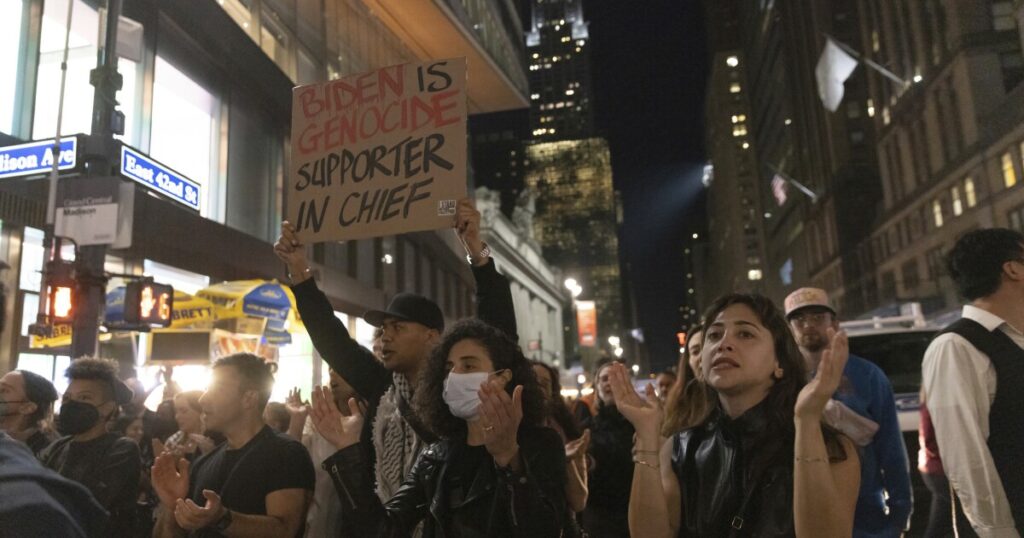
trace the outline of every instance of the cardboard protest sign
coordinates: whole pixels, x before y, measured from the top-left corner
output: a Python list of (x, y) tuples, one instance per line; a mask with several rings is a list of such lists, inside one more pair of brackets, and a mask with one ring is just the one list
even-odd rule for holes
[(452, 227), (457, 200), (466, 196), (466, 63), (464, 58), (397, 65), (320, 84), (297, 87), (293, 90), (292, 151), (288, 185), (288, 218), (294, 225), (300, 238), (307, 242), (346, 240)]

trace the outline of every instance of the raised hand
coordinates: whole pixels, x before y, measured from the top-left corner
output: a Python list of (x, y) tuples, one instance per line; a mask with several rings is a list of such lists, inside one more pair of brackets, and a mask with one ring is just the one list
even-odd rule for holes
[(501, 387), (494, 383), (483, 383), (478, 391), (481, 401), (479, 409), (480, 413), (480, 419), (484, 433), (484, 445), (494, 459), (496, 464), (501, 467), (506, 467), (513, 463), (518, 457), (519, 446), (517, 440), (518, 429), (523, 417), (522, 406), (522, 386), (516, 386), (511, 396)]
[(569, 442), (565, 444), (566, 459), (570, 461), (576, 460), (581, 461), (585, 461), (590, 442), (590, 430), (586, 428), (580, 438)]
[(654, 387), (649, 384), (646, 388), (646, 400), (639, 395), (631, 382), (625, 366), (617, 363), (608, 368), (609, 378), (617, 409), (634, 427), (639, 438), (646, 441), (656, 441), (659, 435), (663, 416), (663, 412), (659, 401), (654, 393)]
[(175, 504), (174, 515), (176, 521), (180, 527), (186, 530), (199, 530), (214, 524), (224, 515), (225, 509), (222, 504), (220, 497), (212, 490), (204, 489), (202, 493), (206, 500), (205, 506), (201, 507), (196, 504), (190, 499), (178, 499)]
[(285, 406), (288, 412), (292, 417), (293, 421), (297, 418), (304, 422), (309, 412), (308, 405), (302, 401), (300, 389), (296, 387), (290, 391), (285, 401)]
[(838, 388), (849, 356), (849, 347), (847, 334), (843, 330), (837, 333), (833, 329), (829, 329), (830, 346), (823, 353), (814, 378), (802, 389), (798, 396), (794, 411), (795, 417), (799, 419), (807, 419), (819, 421), (826, 405)]
[(484, 243), (480, 236), (480, 228), (481, 214), (474, 206), (472, 200), (465, 198), (458, 201), (455, 224), (455, 228), (469, 255), (474, 257), (484, 249)]
[(312, 422), (315, 431), (340, 450), (359, 443), (364, 423), (364, 414), (356, 399), (351, 397), (348, 401), (349, 416), (344, 416), (336, 406), (328, 387), (314, 387), (312, 394), (313, 401), (311, 410)]
[(189, 462), (176, 453), (166, 451), (159, 440), (154, 439), (154, 452), (157, 456), (151, 469), (151, 483), (162, 504), (167, 507), (174, 506), (177, 501), (187, 496), (189, 487)]
[(298, 281), (306, 278), (305, 271), (309, 266), (306, 257), (305, 245), (299, 239), (291, 222), (285, 221), (282, 224), (281, 234), (275, 243), (274, 248), (275, 255), (283, 262), (287, 265), (289, 272), (294, 280)]

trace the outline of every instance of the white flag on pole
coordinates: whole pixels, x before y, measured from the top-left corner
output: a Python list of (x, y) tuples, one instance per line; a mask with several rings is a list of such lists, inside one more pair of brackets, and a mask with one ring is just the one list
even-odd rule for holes
[(778, 206), (782, 207), (788, 199), (788, 182), (776, 172), (771, 182), (771, 186), (773, 194)]
[(829, 37), (826, 41), (825, 47), (818, 61), (815, 72), (820, 97), (826, 109), (832, 112), (836, 111), (844, 95), (844, 84), (858, 64), (857, 60), (841, 48)]

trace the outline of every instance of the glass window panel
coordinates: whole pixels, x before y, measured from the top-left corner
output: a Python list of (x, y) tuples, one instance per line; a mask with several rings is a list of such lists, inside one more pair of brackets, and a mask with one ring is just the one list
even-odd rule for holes
[(153, 96), (152, 128), (150, 153), (153, 157), (198, 183), (202, 186), (201, 213), (205, 216), (212, 212), (208, 204), (211, 188), (211, 172), (214, 168), (215, 148), (214, 127), (217, 103), (215, 96), (159, 55), (156, 59)]
[(38, 294), (32, 293), (25, 293), (24, 296), (21, 317), (21, 336), (29, 336), (28, 327), (37, 320), (39, 302), (39, 298)]
[(25, 2), (21, 0), (5, 0), (0, 3), (0, 73), (9, 74), (0, 79), (0, 132), (11, 134), (14, 129), (14, 117), (15, 109), (20, 105), (15, 100), (18, 86), (21, 82), (19, 74), (20, 48), (22, 37), (22, 22)]

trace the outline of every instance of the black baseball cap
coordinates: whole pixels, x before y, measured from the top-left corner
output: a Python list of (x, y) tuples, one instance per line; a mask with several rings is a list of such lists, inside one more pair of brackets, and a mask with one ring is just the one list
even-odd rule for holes
[(385, 311), (371, 310), (366, 312), (363, 317), (371, 325), (375, 327), (381, 327), (386, 319), (391, 318), (418, 323), (432, 329), (443, 332), (444, 328), (444, 319), (441, 311), (437, 304), (431, 300), (416, 294), (403, 292), (394, 296)]

